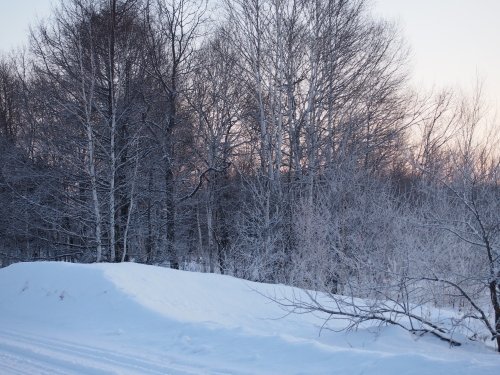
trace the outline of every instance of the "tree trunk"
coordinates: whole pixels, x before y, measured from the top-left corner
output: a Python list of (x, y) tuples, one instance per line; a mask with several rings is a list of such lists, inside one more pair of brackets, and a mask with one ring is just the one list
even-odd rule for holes
[(109, 74), (108, 91), (110, 127), (110, 175), (109, 179), (110, 183), (109, 200), (109, 220), (110, 242), (110, 256), (109, 261), (113, 263), (116, 259), (116, 239), (115, 216), (116, 214), (115, 199), (116, 153), (115, 147), (116, 127), (116, 116), (115, 79), (115, 70), (114, 66), (115, 62), (115, 26), (116, 4), (116, 0), (110, 0), (110, 9), (111, 13), (110, 22), (109, 59)]

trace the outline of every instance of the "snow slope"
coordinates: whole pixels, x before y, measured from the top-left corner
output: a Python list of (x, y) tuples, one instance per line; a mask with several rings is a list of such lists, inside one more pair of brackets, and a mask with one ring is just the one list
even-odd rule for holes
[(40, 262), (16, 264), (0, 270), (0, 374), (220, 374), (420, 374), (492, 374), (500, 371), (500, 355), (482, 345), (470, 343), (458, 348), (450, 348), (443, 342), (431, 337), (418, 338), (396, 327), (375, 328), (346, 333), (323, 330), (319, 337), (319, 328), (323, 322), (321, 316), (305, 315), (288, 315), (277, 305), (269, 301), (266, 295), (300, 295), (300, 291), (289, 287), (254, 283), (220, 275), (193, 273), (131, 263), (82, 265), (65, 263)]

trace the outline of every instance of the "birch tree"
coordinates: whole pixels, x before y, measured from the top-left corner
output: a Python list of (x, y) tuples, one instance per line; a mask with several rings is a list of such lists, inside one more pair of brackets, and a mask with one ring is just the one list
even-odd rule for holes
[[(103, 226), (101, 197), (99, 191), (96, 144), (96, 108), (97, 62), (96, 53), (92, 43), (95, 31), (92, 16), (97, 10), (89, 3), (75, 1), (60, 8), (56, 16), (57, 22), (51, 26), (42, 25), (32, 34), (32, 49), (37, 60), (35, 64), (35, 71), (46, 84), (52, 94), (49, 98), (56, 102), (49, 107), (54, 110), (54, 114), (60, 113), (64, 118), (64, 113), (74, 118), (75, 122), (82, 128), (85, 141), (80, 152), (80, 156), (83, 161), (83, 166), (89, 182), (91, 194), (91, 205), (93, 212), (95, 247), (95, 261), (101, 261), (103, 253)], [(76, 128), (76, 135), (81, 132)], [(81, 182), (85, 187), (85, 182)]]
[(192, 70), (191, 62), (197, 41), (203, 30), (206, 3), (202, 1), (180, 0), (155, 0), (146, 2), (145, 13), (147, 32), (147, 50), (149, 73), (153, 79), (161, 97), (161, 101), (157, 101), (158, 107), (157, 116), (148, 119), (150, 130), (158, 141), (163, 165), (166, 233), (164, 237), (166, 242), (166, 253), (172, 267), (179, 268), (179, 262), (175, 248), (176, 201), (175, 186), (175, 175), (176, 163), (174, 151), (175, 147), (175, 135), (178, 128), (184, 126), (182, 119), (181, 102), (185, 87), (185, 81), (187, 76)]
[(211, 39), (197, 53), (197, 62), (193, 74), (192, 88), (189, 98), (190, 105), (196, 113), (197, 152), (201, 163), (198, 174), (204, 173), (206, 178), (205, 199), (206, 221), (206, 244), (208, 252), (210, 272), (214, 272), (215, 263), (219, 267), (219, 272), (224, 273), (226, 268), (225, 261), (228, 254), (230, 241), (230, 219), (234, 206), (230, 206), (231, 199), (229, 192), (231, 187), (230, 168), (235, 154), (245, 141), (245, 132), (238, 125), (238, 120), (241, 116), (241, 107), (242, 95), (237, 82), (241, 75), (236, 56), (231, 46), (223, 38), (223, 30), (218, 30)]

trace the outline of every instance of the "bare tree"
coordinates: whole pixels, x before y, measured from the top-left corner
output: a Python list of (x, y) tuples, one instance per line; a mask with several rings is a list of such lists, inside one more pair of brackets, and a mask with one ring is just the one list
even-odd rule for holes
[(427, 217), (429, 223), (454, 235), (465, 252), (463, 256), (467, 260), (467, 253), (474, 254), (466, 267), (450, 267), (452, 272), (426, 274), (424, 280), (443, 285), (446, 294), (458, 296), (465, 307), (457, 324), (469, 325), (471, 320), (481, 322), (488, 332), (492, 340), (496, 340), (498, 350), (500, 351), (500, 300), (499, 296), (500, 260), (500, 217), (499, 213), (500, 191), (498, 175), (500, 163), (495, 147), (495, 138), (491, 135), (484, 140), (481, 139), (481, 126), (484, 122), (479, 89), (471, 100), (463, 100), (458, 109), (457, 120), (460, 130), (457, 146), (453, 153), (450, 173), (439, 181), (447, 193), (445, 198), (450, 211), (440, 214), (431, 209)]
[(107, 259), (113, 261), (121, 258), (121, 252), (117, 258), (116, 250), (117, 244), (123, 244), (123, 231), (121, 227), (125, 225), (125, 220), (116, 221), (118, 211), (123, 211), (126, 218), (125, 192), (130, 185), (120, 177), (124, 170), (132, 164), (127, 155), (137, 135), (132, 128), (133, 119), (140, 105), (134, 98), (136, 94), (130, 87), (141, 71), (138, 66), (139, 46), (134, 40), (141, 33), (133, 15), (137, 10), (137, 1), (112, 2), (108, 4), (77, 0), (60, 5), (52, 24), (40, 25), (32, 34), (32, 48), (35, 59), (34, 70), (38, 83), (47, 92), (39, 99), (51, 112), (42, 114), (45, 124), (53, 124), (45, 129), (50, 132), (61, 131), (63, 126), (70, 126), (71, 131), (58, 133), (59, 138), (53, 133), (45, 133), (45, 147), (66, 156), (68, 165), (67, 176), (69, 184), (78, 184), (81, 196), (72, 195), (71, 189), (67, 190), (68, 200), (79, 207), (74, 214), (86, 212), (86, 194), (89, 187), (92, 210), (97, 262), (102, 260), (106, 239), (108, 243)]
[(162, 98), (156, 118), (148, 118), (151, 131), (160, 143), (165, 183), (165, 191), (166, 253), (173, 268), (179, 268), (179, 261), (174, 247), (175, 241), (176, 206), (175, 201), (175, 158), (174, 151), (176, 130), (184, 125), (181, 107), (182, 96), (187, 76), (192, 70), (191, 62), (197, 41), (203, 31), (203, 25), (205, 18), (206, 3), (202, 1), (178, 0), (166, 1), (160, 0), (146, 2), (145, 8), (147, 28), (147, 51), (149, 71)]
[(200, 160), (199, 173), (206, 173), (205, 205), (206, 215), (206, 238), (210, 272), (214, 272), (214, 265), (217, 264), (220, 272), (225, 273), (225, 259), (227, 255), (229, 244), (229, 221), (230, 211), (229, 203), (231, 199), (229, 195), (230, 185), (230, 166), (236, 151), (244, 140), (244, 133), (237, 123), (241, 110), (241, 93), (237, 83), (241, 74), (234, 51), (223, 37), (223, 31), (219, 30), (215, 33), (213, 38), (204, 45), (198, 53), (196, 67), (194, 71), (190, 94), (188, 99), (197, 116), (196, 137), (197, 150)]

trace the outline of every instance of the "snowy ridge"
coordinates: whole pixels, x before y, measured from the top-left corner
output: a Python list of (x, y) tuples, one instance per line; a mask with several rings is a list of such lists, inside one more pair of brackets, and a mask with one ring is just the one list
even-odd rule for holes
[(396, 327), (375, 328), (340, 334), (326, 329), (318, 336), (323, 317), (310, 315), (286, 315), (281, 308), (263, 295), (293, 295), (301, 292), (290, 287), (254, 283), (221, 275), (193, 273), (131, 263), (84, 265), (46, 262), (16, 264), (0, 270), (0, 374), (290, 374), (491, 374), (500, 371), (500, 356), (492, 350), (479, 344), (468, 343), (459, 348), (449, 348), (444, 342), (428, 337), (418, 338)]

